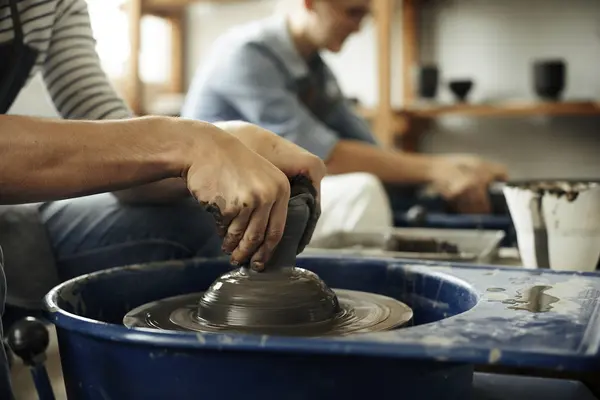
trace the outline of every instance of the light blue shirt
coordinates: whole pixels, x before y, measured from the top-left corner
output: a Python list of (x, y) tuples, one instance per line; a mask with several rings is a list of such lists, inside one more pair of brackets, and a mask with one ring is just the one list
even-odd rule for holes
[[(278, 16), (236, 27), (216, 41), (204, 65), (199, 68), (189, 90), (182, 112), (182, 117), (212, 122), (230, 120), (241, 120), (255, 124), (272, 131), (304, 148), (323, 159), (327, 159), (339, 139), (357, 140), (373, 144), (377, 144), (365, 120), (353, 112), (352, 106), (343, 96), (337, 81), (328, 67), (322, 62), (317, 74), (297, 52), (287, 28), (285, 18)], [(312, 109), (299, 96), (307, 86), (307, 80), (317, 78), (322, 102)]]

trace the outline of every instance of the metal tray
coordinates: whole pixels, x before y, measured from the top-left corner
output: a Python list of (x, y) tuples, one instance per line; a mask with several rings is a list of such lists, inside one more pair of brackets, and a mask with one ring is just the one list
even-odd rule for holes
[(420, 259), (446, 261), (479, 262), (491, 262), (497, 255), (500, 244), (506, 234), (500, 230), (437, 229), (425, 228), (391, 228), (386, 230), (369, 231), (337, 232), (312, 240), (305, 250), (306, 254), (332, 254), (349, 255), (363, 257), (386, 257)]

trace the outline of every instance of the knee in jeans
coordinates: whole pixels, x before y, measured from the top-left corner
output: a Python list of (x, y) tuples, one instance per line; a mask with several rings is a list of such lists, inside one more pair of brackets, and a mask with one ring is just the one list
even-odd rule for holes
[(352, 176), (353, 184), (363, 196), (367, 194), (369, 198), (383, 200), (387, 203), (388, 199), (387, 193), (383, 184), (379, 178), (372, 174), (368, 173), (353, 173)]

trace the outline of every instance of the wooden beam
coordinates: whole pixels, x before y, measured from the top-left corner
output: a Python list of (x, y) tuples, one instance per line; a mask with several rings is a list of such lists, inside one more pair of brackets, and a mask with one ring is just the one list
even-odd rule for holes
[(409, 107), (415, 100), (414, 76), (413, 72), (419, 63), (417, 21), (418, 14), (417, 9), (416, 0), (402, 0), (402, 47), (403, 81), (403, 107)]
[(183, 93), (185, 89), (185, 10), (180, 10), (170, 14), (167, 18), (171, 29), (171, 55), (170, 59), (171, 63), (170, 72), (171, 75), (169, 85), (169, 90), (173, 93)]
[(374, 13), (377, 35), (378, 87), (378, 102), (376, 115), (374, 123), (374, 132), (384, 146), (392, 147), (394, 143), (394, 132), (393, 128), (394, 124), (391, 100), (391, 43), (392, 37), (391, 32), (394, 0), (375, 0), (374, 5)]
[(128, 69), (126, 76), (126, 95), (127, 101), (134, 113), (139, 114), (142, 112), (143, 94), (142, 82), (140, 76), (140, 71), (141, 33), (142, 5), (142, 0), (129, 0), (128, 5), (128, 19), (129, 27), (130, 49)]

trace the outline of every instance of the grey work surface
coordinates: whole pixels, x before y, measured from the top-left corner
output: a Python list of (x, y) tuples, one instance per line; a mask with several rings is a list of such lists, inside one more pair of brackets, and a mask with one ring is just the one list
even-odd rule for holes
[(566, 380), (498, 374), (479, 373), (475, 373), (473, 381), (473, 400), (598, 400), (581, 382)]
[[(500, 244), (505, 235), (502, 231), (492, 230), (444, 229), (416, 228), (390, 228), (377, 230), (358, 230), (350, 232), (342, 231), (335, 232), (312, 240), (304, 252), (308, 254), (334, 253), (342, 255), (350, 255), (358, 257), (381, 257), (408, 258), (443, 261), (470, 262), (488, 263), (497, 257)], [(426, 253), (405, 251), (395, 251), (387, 249), (389, 242), (393, 238), (408, 240), (431, 239), (441, 242), (447, 242), (457, 246), (459, 250), (458, 254), (439, 252), (430, 252)]]

